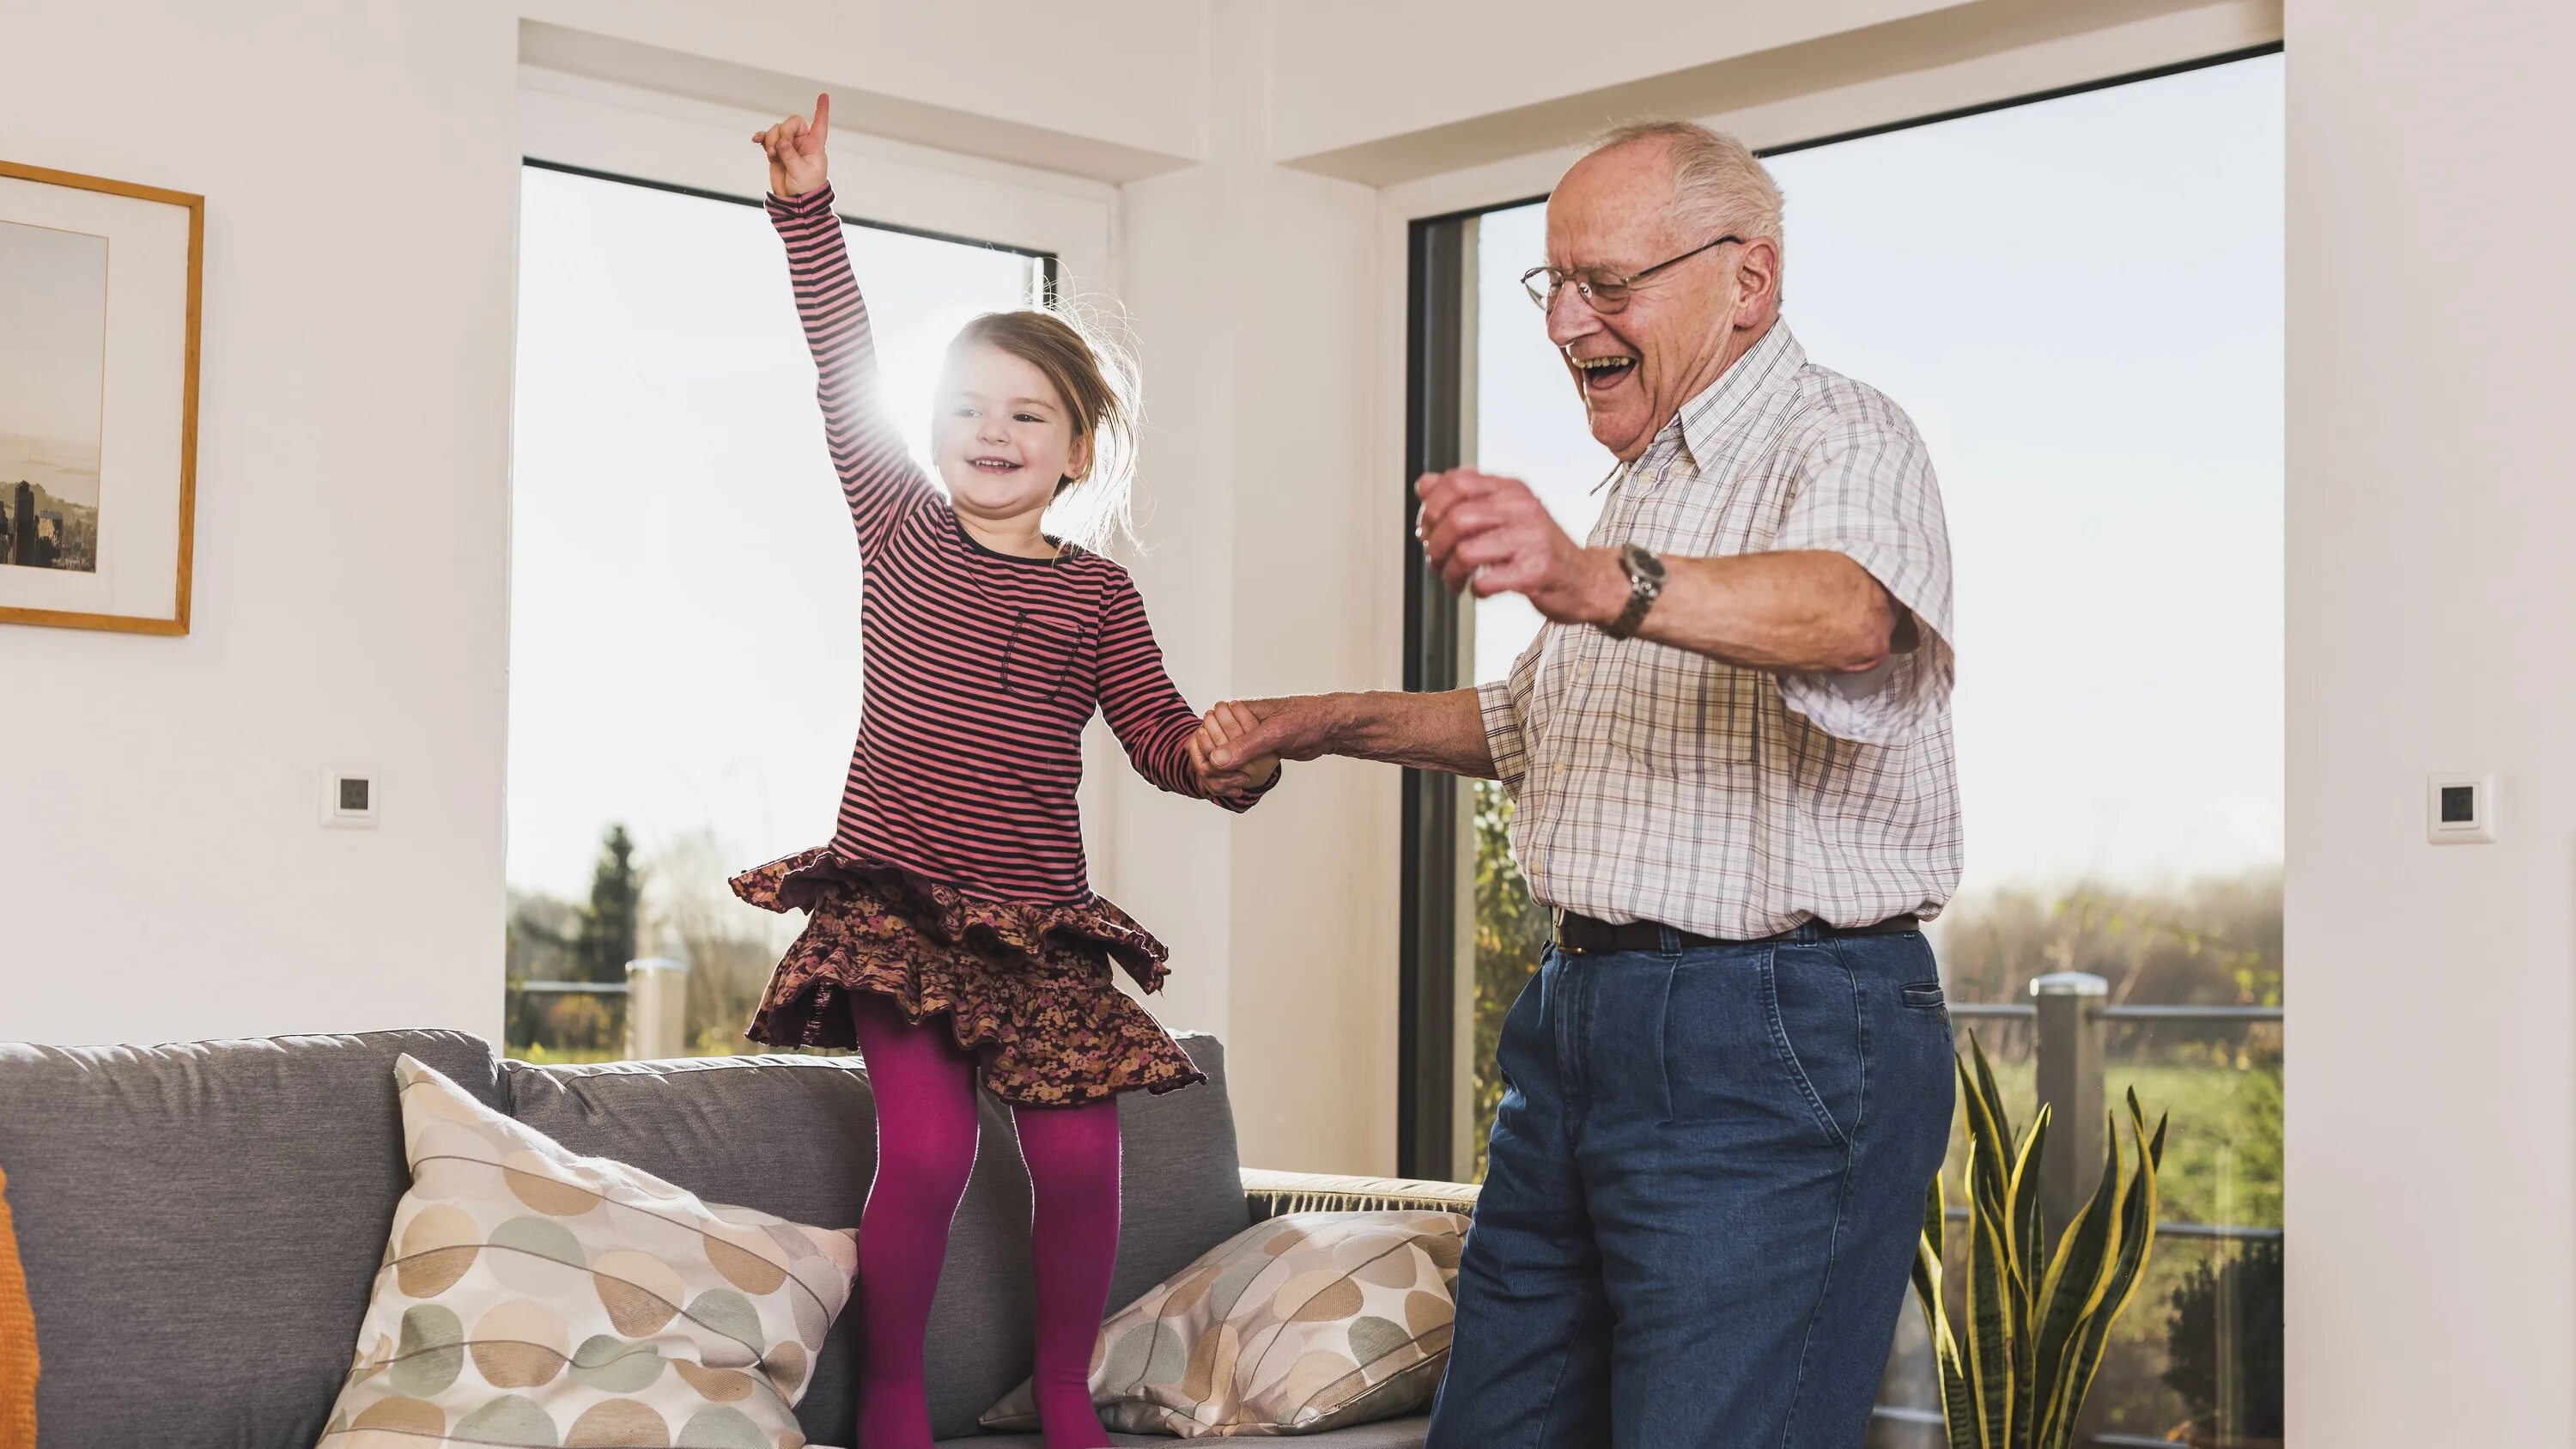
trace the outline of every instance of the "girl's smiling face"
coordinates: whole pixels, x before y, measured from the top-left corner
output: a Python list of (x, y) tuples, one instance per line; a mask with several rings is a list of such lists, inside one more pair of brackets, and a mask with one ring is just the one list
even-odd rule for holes
[(955, 508), (973, 518), (998, 524), (1043, 512), (1066, 478), (1081, 478), (1091, 463), (1089, 439), (1076, 433), (1071, 412), (1043, 371), (1030, 361), (986, 343), (969, 342), (952, 352), (943, 378), (934, 436), (934, 457)]

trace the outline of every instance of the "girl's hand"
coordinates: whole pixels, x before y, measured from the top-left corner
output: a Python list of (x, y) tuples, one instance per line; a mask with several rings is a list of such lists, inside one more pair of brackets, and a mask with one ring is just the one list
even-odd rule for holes
[(828, 93), (818, 95), (810, 125), (803, 116), (791, 116), (764, 131), (754, 133), (753, 140), (762, 147), (768, 159), (769, 192), (784, 198), (800, 197), (825, 185), (828, 171), (826, 151), (829, 119)]
[(1215, 753), (1250, 733), (1259, 720), (1242, 705), (1226, 701), (1210, 710), (1189, 742), (1188, 750), (1202, 786), (1215, 795), (1239, 794), (1266, 785), (1279, 769), (1279, 757), (1274, 754), (1249, 757), (1221, 770), (1215, 763)]

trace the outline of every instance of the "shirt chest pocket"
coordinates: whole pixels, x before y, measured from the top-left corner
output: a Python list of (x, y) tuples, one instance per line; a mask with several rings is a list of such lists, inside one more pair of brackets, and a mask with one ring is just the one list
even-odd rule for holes
[(1056, 703), (1065, 697), (1071, 684), (1088, 677), (1084, 664), (1088, 651), (1088, 636), (1061, 620), (1026, 611), (1018, 611), (1003, 642), (997, 665), (997, 681), (1004, 696), (1029, 703)]

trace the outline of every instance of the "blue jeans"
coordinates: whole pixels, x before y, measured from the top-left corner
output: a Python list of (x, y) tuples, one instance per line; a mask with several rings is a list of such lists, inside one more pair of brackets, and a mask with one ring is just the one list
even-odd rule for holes
[(1497, 1052), (1506, 1087), (1491, 1137), (1489, 1171), (1460, 1267), (1453, 1355), (1434, 1408), (1427, 1449), (1736, 1449), (1853, 1449), (1862, 1443), (1916, 1255), (1925, 1190), (1943, 1160), (1955, 1106), (1952, 1037), (1931, 951), (1920, 933), (1824, 938), (1810, 927), (1769, 943), (1655, 951), (1548, 956), (1506, 1017)]

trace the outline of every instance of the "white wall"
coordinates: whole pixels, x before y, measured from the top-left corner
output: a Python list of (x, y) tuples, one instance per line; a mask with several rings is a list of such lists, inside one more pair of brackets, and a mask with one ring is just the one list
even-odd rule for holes
[(1476, 5), (1390, 5), (1381, 0), (1301, 0), (1276, 8), (1270, 32), (1282, 85), (1273, 99), (1272, 133), (1278, 157), (1301, 157), (1632, 82), (1642, 77), (1774, 49), (1930, 12), (1975, 6), (1980, 0), (1812, 0), (1790, 5), (1767, 0), (1638, 0), (1614, 10), (1577, 10), (1546, 0), (1488, 0)]
[[(2292, 0), (2288, 17), (2288, 965), (2295, 1018), (2288, 1059), (2289, 1415), (2301, 1445), (2566, 1445), (2576, 1427), (2569, 1386), (2576, 1327), (2576, 1113), (2576, 776), (2567, 759), (2576, 683), (2566, 666), (2576, 598), (2565, 542), (2576, 530), (2568, 454), (2551, 423), (2565, 414), (2576, 292), (2564, 255), (2576, 208), (2554, 153), (2572, 128), (2561, 61), (2576, 50), (2576, 9), (2503, 0)], [(2450, 769), (2496, 771), (2502, 788), (2502, 838), (2492, 846), (2432, 848), (2423, 839), (2425, 775)]]
[[(1370, 466), (1373, 378), (1366, 365), (1373, 315), (1375, 192), (1269, 163), (1260, 128), (1270, 84), (1253, 6), (1224, 6), (1210, 47), (1208, 164), (1126, 187), (1124, 283), (1148, 377), (1149, 431), (1142, 461), (1145, 555), (1135, 570), (1180, 685), (1194, 701), (1394, 685), (1395, 656), (1373, 601), (1399, 577), (1400, 480)], [(1280, 789), (1240, 821), (1130, 783), (1119, 794), (1106, 886), (1173, 944), (1175, 974), (1161, 1016), (1225, 1035), (1246, 1161), (1316, 1171), (1389, 1171), (1394, 1161), (1396, 772), (1339, 761), (1294, 765)]]
[[(488, 5), (365, 5), (328, 15), (281, 1), (204, 6), (12, 5), (0, 10), (0, 153), (14, 160), (207, 195), (193, 634), (176, 640), (33, 628), (0, 628), (0, 757), (19, 762), (0, 777), (0, 1037), (141, 1040), (433, 1023), (490, 1030), (499, 1016), (507, 466), (515, 186), (510, 154), (516, 24)], [(381, 831), (323, 831), (317, 819), (320, 770), (332, 759), (370, 762), (383, 773)]]

